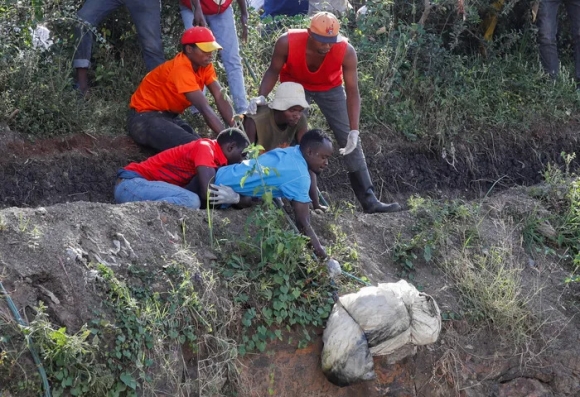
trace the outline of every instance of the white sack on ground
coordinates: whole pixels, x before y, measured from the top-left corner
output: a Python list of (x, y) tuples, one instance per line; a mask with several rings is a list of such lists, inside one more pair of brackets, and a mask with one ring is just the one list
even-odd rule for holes
[(416, 353), (416, 346), (434, 343), (438, 338), (441, 327), (441, 320), (439, 308), (432, 297), (419, 291), (403, 279), (396, 283), (386, 283), (362, 288), (356, 293), (345, 295), (335, 304), (323, 335), (322, 369), (328, 379), (335, 384), (342, 386), (373, 378), (374, 374), (371, 356), (387, 355), (390, 364)]
[(391, 351), (407, 343), (410, 337), (409, 330), (411, 319), (407, 308), (404, 301), (400, 295), (400, 290), (396, 288), (392, 290), (388, 288), (382, 288), (370, 286), (361, 288), (357, 293), (350, 294), (340, 297), (340, 302), (348, 313), (361, 328), (364, 332), (368, 341), (370, 348), (394, 339), (393, 343), (389, 343)]
[(439, 309), (434, 299), (430, 296), (420, 292), (413, 286), (404, 280), (394, 283), (389, 283), (379, 284), (376, 288), (384, 292), (390, 296), (396, 296), (403, 304), (410, 318), (410, 322), (408, 330), (391, 339), (386, 339), (380, 343), (371, 346), (372, 356), (390, 354), (395, 350), (408, 343), (416, 345), (424, 345), (436, 342), (441, 329), (441, 319)]
[(410, 315), (411, 319), (410, 332), (411, 330), (411, 338), (410, 342), (416, 345), (426, 345), (436, 342), (441, 329), (441, 322), (440, 311), (437, 304), (433, 298), (429, 295), (418, 291), (415, 287), (403, 279), (396, 283), (389, 283), (379, 284), (378, 288), (391, 291), (401, 297)]
[(344, 386), (367, 380), (374, 379), (376, 376), (373, 369), (373, 362), (364, 333), (358, 325), (348, 314), (339, 303), (335, 304), (327, 322), (323, 335), (323, 341), (324, 345), (321, 358), (323, 372), (329, 381), (339, 386)]

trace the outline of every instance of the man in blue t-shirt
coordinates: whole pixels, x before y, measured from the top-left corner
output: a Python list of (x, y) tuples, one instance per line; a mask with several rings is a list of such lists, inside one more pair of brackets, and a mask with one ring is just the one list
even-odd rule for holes
[(309, 3), (308, 0), (265, 0), (263, 6), (264, 12), (262, 18), (269, 16), (276, 17), (274, 16), (282, 15), (293, 16), (301, 14), (307, 14), (308, 12)]
[(210, 190), (213, 196), (209, 201), (215, 204), (232, 204), (238, 207), (246, 207), (252, 205), (252, 197), (262, 197), (266, 191), (271, 191), (274, 198), (282, 197), (291, 201), (295, 216), (298, 229), (309, 238), (315, 254), (320, 258), (326, 258), (326, 253), (310, 223), (309, 205), (311, 201), (309, 191), (311, 182), (309, 170), (317, 174), (327, 167), (329, 159), (333, 153), (333, 148), (331, 140), (325, 133), (318, 129), (314, 129), (306, 132), (302, 138), (299, 146), (272, 150), (261, 155), (256, 159), (246, 160), (241, 163), (219, 168), (216, 173), (215, 183)]

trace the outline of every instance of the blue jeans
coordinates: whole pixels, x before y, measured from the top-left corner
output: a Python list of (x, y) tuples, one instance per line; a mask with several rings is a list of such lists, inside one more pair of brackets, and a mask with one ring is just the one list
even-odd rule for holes
[[(235, 24), (233, 7), (229, 6), (223, 13), (212, 15), (205, 15), (205, 19), (217, 41), (224, 48), (218, 52), (227, 74), (228, 85), (234, 104), (234, 109), (237, 114), (243, 113), (247, 110), (248, 104), (246, 97), (245, 84), (239, 47), (239, 43)], [(184, 6), (180, 5), (181, 14), (185, 29), (192, 27), (194, 14), (192, 10)]]
[(122, 203), (144, 201), (160, 201), (183, 206), (193, 209), (200, 209), (200, 200), (198, 195), (190, 191), (175, 185), (160, 181), (149, 181), (143, 178), (136, 177), (129, 179), (123, 179), (115, 186), (114, 195), (116, 203)]
[(127, 121), (127, 128), (128, 134), (137, 144), (151, 148), (158, 152), (197, 140), (201, 137), (194, 131), (192, 127), (183, 120), (176, 114), (168, 112), (150, 111), (152, 112), (138, 112), (133, 109), (129, 109)]
[(293, 16), (301, 14), (307, 14), (308, 12), (309, 0), (265, 0), (263, 8), (264, 10), (262, 17), (271, 16), (273, 17), (282, 15)]
[(575, 74), (576, 81), (580, 81), (580, 0), (541, 0), (538, 13), (537, 22), (539, 33), (538, 37), (541, 62), (545, 72), (554, 77), (557, 76), (559, 69), (559, 61), (557, 49), (558, 11), (560, 5), (563, 1), (570, 19), (574, 46)]
[[(86, 0), (83, 6), (77, 13), (78, 18), (90, 26), (95, 27), (110, 13), (122, 5), (126, 6), (136, 27), (139, 42), (141, 46), (146, 67), (150, 71), (165, 61), (161, 32), (160, 0)], [(90, 63), (93, 35), (85, 24), (79, 24), (75, 30), (75, 36), (80, 40), (73, 62), (73, 68), (88, 68)]]
[[(325, 117), (331, 129), (340, 148), (346, 147), (348, 135), (350, 131), (350, 126), (347, 109), (346, 94), (343, 85), (324, 91), (311, 91), (305, 90), (306, 98), (309, 103), (313, 101), (316, 103)], [(341, 156), (348, 172), (355, 172), (367, 168), (365, 157), (362, 148), (360, 137), (357, 146), (355, 150), (346, 156)]]

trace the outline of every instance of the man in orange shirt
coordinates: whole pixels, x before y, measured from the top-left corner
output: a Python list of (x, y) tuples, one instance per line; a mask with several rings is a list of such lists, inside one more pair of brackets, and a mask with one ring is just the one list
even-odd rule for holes
[[(226, 127), (233, 125), (233, 110), (222, 94), (215, 70), (212, 63), (214, 51), (222, 48), (216, 41), (211, 31), (204, 27), (193, 27), (185, 31), (181, 40), (184, 49), (172, 59), (159, 66), (146, 75), (131, 98), (127, 127), (129, 135), (139, 144), (160, 151), (191, 142), (200, 138), (193, 128), (180, 118), (179, 114), (192, 105), (197, 108), (210, 128), (217, 134)], [(224, 124), (212, 109), (203, 93), (204, 86), (208, 88), (214, 98), (218, 111), (227, 125)]]

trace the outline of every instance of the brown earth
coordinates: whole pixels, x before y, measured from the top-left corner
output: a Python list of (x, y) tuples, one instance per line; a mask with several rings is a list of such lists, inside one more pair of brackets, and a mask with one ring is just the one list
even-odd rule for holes
[[(424, 145), (399, 142), (386, 147), (371, 136), (365, 138), (367, 160), (375, 178), (377, 191), (383, 199), (403, 201), (412, 194), (472, 198), (483, 197), (492, 189), (484, 203), (490, 214), (480, 226), (483, 242), (514, 241), (516, 261), (524, 266), (522, 283), (541, 291), (529, 300), (542, 322), (526, 352), (515, 348), (487, 328), (474, 329), (464, 320), (446, 320), (438, 343), (419, 348), (417, 355), (392, 364), (387, 356), (374, 358), (377, 380), (341, 389), (328, 382), (320, 370), (321, 338), (304, 349), (282, 342), (269, 345), (266, 353), (249, 355), (241, 360), (240, 395), (247, 396), (497, 396), (580, 396), (580, 326), (577, 303), (579, 292), (561, 282), (568, 273), (558, 264), (538, 257), (533, 263), (521, 245), (518, 225), (506, 228), (503, 220), (524, 215), (542, 206), (521, 189), (501, 190), (517, 184), (530, 185), (542, 181), (540, 173), (549, 162), (561, 164), (560, 152), (577, 152), (578, 141), (574, 126), (555, 135), (533, 132), (525, 142), (498, 142), (484, 147), (466, 143), (455, 148), (455, 161)], [(160, 274), (168, 260), (177, 258), (195, 269), (212, 269), (206, 212), (189, 210), (160, 203), (111, 204), (115, 169), (148, 156), (127, 138), (82, 135), (31, 142), (5, 130), (0, 139), (3, 155), (0, 161), (0, 261), (0, 278), (23, 315), (30, 321), (39, 300), (45, 302), (52, 322), (73, 332), (92, 319), (93, 309), (102, 307), (101, 297), (97, 294), (86, 264), (103, 261), (129, 280), (126, 270), (130, 264)], [(392, 248), (399, 235), (411, 232), (414, 219), (406, 212), (371, 216), (349, 211), (342, 199), (354, 200), (339, 162), (335, 159), (321, 180), (321, 187), (340, 207), (338, 219), (332, 213), (314, 217), (313, 222), (325, 245), (338, 239), (330, 224), (337, 223), (359, 255), (359, 267), (373, 283), (398, 281), (401, 267), (393, 262)], [(443, 312), (457, 312), (461, 306), (458, 295), (445, 275), (431, 265), (418, 263), (415, 283), (434, 296)], [(216, 229), (225, 238), (235, 241), (247, 211), (214, 212), (214, 225), (234, 225)], [(16, 380), (0, 372), (0, 389), (11, 382)], [(10, 319), (8, 309), (0, 304), (0, 319)], [(31, 364), (23, 353), (24, 366)], [(176, 395), (169, 391), (156, 395)], [(191, 255), (184, 261), (183, 251)]]
[[(373, 133), (363, 137), (367, 161), (373, 177), (377, 196), (386, 201), (398, 200), (404, 203), (413, 193), (435, 197), (458, 197), (471, 198), (482, 197), (492, 190), (500, 190), (512, 186), (537, 184), (542, 181), (541, 173), (549, 163), (563, 165), (561, 154), (578, 152), (579, 141), (578, 126), (572, 125), (554, 134), (545, 132), (550, 126), (530, 130), (528, 139), (516, 141), (513, 134), (502, 138), (500, 134), (491, 134), (482, 142), (462, 142), (444, 153), (428, 145), (403, 141), (386, 143)], [(0, 148), (3, 153), (0, 163), (3, 172), (0, 176), (0, 207), (51, 205), (56, 203), (77, 201), (112, 202), (112, 190), (116, 170), (132, 161), (140, 161), (152, 154), (136, 146), (127, 136), (102, 136), (78, 135), (38, 140), (27, 139), (0, 126)], [(355, 200), (340, 160), (336, 156), (319, 180), (320, 189), (327, 192), (335, 201), (340, 199)]]

